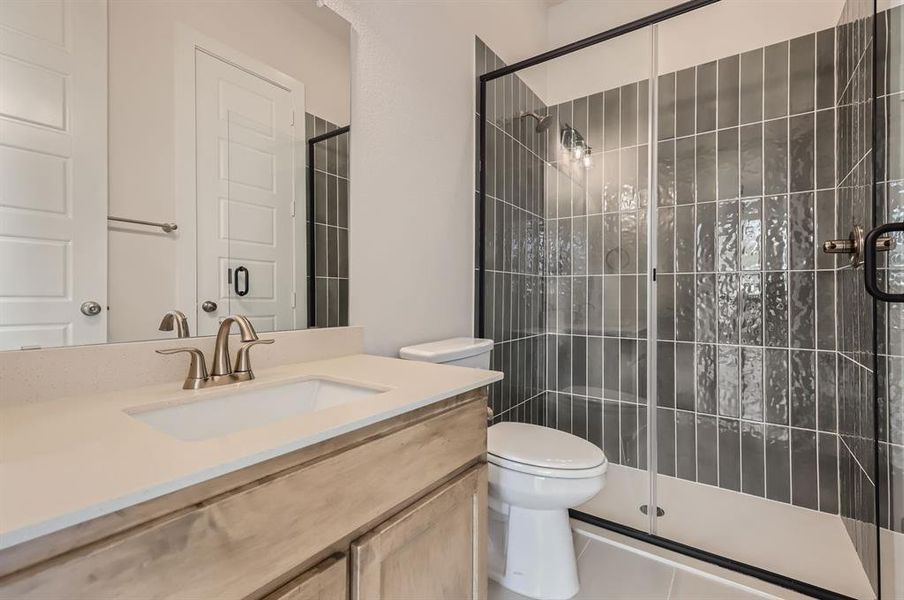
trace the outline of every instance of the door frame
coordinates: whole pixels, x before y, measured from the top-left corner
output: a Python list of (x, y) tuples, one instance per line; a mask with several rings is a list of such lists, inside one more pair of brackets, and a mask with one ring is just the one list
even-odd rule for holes
[(304, 328), (307, 322), (307, 294), (299, 291), (299, 285), (307, 285), (307, 265), (305, 260), (299, 260), (299, 249), (307, 249), (305, 186), (306, 180), (305, 157), (304, 83), (182, 23), (177, 23), (175, 31), (174, 58), (174, 178), (173, 182), (174, 214), (179, 227), (177, 231), (176, 274), (176, 307), (187, 315), (191, 331), (198, 335), (199, 292), (197, 286), (197, 169), (196, 138), (196, 76), (195, 53), (200, 51), (284, 89), (289, 92), (293, 110), (293, 198), (294, 232), (293, 263), (295, 302), (295, 329)]

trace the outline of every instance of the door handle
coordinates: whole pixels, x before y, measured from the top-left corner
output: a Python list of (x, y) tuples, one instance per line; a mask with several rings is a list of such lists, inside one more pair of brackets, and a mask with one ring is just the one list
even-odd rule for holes
[(80, 309), (81, 313), (87, 316), (96, 316), (102, 312), (102, 306), (98, 302), (94, 301), (86, 301), (81, 304)]
[[(250, 274), (247, 268), (243, 266), (240, 266), (234, 270), (234, 290), (237, 296), (246, 296), (250, 288)], [(240, 289), (240, 274), (244, 274), (244, 287)]]
[[(841, 239), (825, 241), (822, 246), (823, 252), (827, 254), (847, 254), (851, 255), (850, 262), (852, 266), (858, 266), (864, 262), (867, 245), (863, 227), (859, 225), (855, 225), (852, 229), (849, 237), (846, 241)], [(896, 247), (896, 243), (893, 237), (879, 233), (870, 243), (874, 251), (890, 251)]]
[(867, 234), (864, 239), (864, 277), (866, 289), (874, 298), (887, 302), (904, 302), (904, 293), (891, 293), (880, 289), (878, 284), (877, 263), (878, 251), (887, 251), (892, 249), (896, 246), (894, 238), (886, 234), (897, 232), (904, 232), (904, 222), (886, 223), (874, 229)]

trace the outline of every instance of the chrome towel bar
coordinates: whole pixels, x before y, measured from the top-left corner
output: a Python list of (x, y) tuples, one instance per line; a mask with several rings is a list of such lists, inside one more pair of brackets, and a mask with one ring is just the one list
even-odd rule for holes
[(169, 222), (159, 223), (142, 220), (108, 216), (108, 221), (114, 221), (135, 224), (150, 226), (162, 229), (166, 233), (170, 233), (178, 229), (178, 224)]

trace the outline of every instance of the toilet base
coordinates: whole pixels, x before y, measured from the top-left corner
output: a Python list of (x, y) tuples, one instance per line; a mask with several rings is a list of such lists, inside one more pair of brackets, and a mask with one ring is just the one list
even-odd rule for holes
[(540, 600), (566, 600), (573, 597), (580, 590), (572, 534), (567, 510), (534, 510), (509, 505), (504, 573), (490, 573), (490, 577), (504, 587), (519, 594)]

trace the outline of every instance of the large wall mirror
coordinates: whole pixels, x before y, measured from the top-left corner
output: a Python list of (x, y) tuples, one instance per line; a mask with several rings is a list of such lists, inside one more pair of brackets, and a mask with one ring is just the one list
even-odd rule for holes
[(275, 0), (248, 2), (226, 0), (3, 0), (0, 4), (0, 350), (131, 341), (215, 333), (221, 319), (230, 314), (248, 314), (259, 332), (341, 325), (348, 323), (349, 61), (350, 24), (312, 0)]

